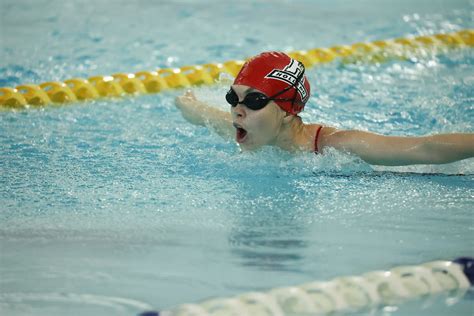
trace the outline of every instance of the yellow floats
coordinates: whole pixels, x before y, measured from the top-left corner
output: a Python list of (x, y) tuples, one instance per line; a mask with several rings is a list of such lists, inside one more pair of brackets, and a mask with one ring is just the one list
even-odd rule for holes
[[(5, 87), (0, 87), (0, 108), (23, 108), (31, 106), (43, 106), (49, 104), (61, 104), (80, 101), (92, 100), (104, 97), (120, 97), (131, 94), (157, 93), (163, 90), (213, 84), (219, 77), (220, 73), (227, 73), (235, 77), (245, 62), (241, 60), (233, 60), (222, 63), (212, 63), (201, 65), (184, 66), (180, 68), (159, 69), (155, 71), (143, 71), (132, 74), (119, 73), (108, 76), (94, 76), (87, 79), (77, 78), (70, 79), (63, 82), (46, 82), (38, 85), (30, 84), (19, 85), (15, 88)], [(295, 51), (287, 53), (292, 57), (304, 63), (307, 68), (339, 59), (347, 63), (362, 61), (369, 61), (380, 62), (396, 58), (408, 58), (419, 51), (434, 50), (459, 47), (474, 46), (474, 31), (470, 29), (448, 34), (439, 34), (409, 38), (399, 38), (390, 40), (334, 46), (329, 48), (317, 48), (305, 51)]]

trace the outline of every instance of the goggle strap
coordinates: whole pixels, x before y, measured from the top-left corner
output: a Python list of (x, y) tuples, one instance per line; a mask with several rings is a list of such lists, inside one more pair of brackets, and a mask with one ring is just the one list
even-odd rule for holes
[[(291, 101), (292, 109), (293, 107), (297, 97), (298, 89), (297, 87), (304, 75), (305, 71), (304, 65), (300, 62), (298, 60), (298, 64), (302, 66), (302, 71), (298, 77), (296, 79), (294, 83), (282, 90), (272, 96), (267, 98), (264, 94), (266, 100), (269, 101), (273, 100), (274, 101), (284, 101), (286, 102)], [(286, 92), (292, 88), (295, 88), (295, 92), (293, 97), (292, 99), (286, 98), (275, 98), (278, 96), (285, 93)], [(244, 101), (247, 96), (242, 101), (244, 102), (240, 102), (237, 97), (237, 103), (235, 106), (240, 103), (245, 105)], [(236, 95), (235, 91), (231, 88), (230, 90)], [(230, 105), (234, 106), (233, 104)]]
[[(297, 86), (300, 82), (304, 75), (305, 71), (304, 65), (300, 62), (298, 60), (298, 64), (302, 66), (303, 70), (299, 76), (298, 76), (293, 84), (287, 87), (281, 91), (270, 97), (269, 96), (269, 100), (280, 101), (292, 101), (291, 105), (294, 106), (294, 103), (296, 100), (298, 90)], [(282, 94), (291, 89), (291, 88), (295, 88), (295, 93), (292, 99), (277, 99), (276, 97)]]

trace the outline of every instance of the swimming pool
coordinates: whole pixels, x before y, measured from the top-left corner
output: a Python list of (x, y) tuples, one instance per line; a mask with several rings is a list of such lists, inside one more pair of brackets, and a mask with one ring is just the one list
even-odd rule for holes
[[(419, 166), (398, 168), (372, 167), (352, 157), (330, 151), (326, 156), (303, 155), (293, 156), (268, 147), (256, 153), (239, 154), (236, 145), (222, 140), (210, 130), (189, 125), (174, 107), (173, 100), (179, 90), (159, 94), (0, 114), (0, 243), (0, 312), (7, 315), (133, 315), (150, 308), (161, 310), (181, 303), (294, 284), (439, 259), (449, 259), (473, 253), (473, 159), (441, 166)], [(243, 1), (238, 4), (218, 1), (166, 1), (156, 4), (146, 1), (127, 2), (87, 1), (10, 1), (2, 1), (0, 87), (86, 76), (237, 59), (270, 49), (291, 50), (472, 28), (473, 3), (465, 1), (361, 1), (350, 5), (342, 1)], [(355, 128), (396, 135), (419, 135), (442, 132), (473, 131), (473, 50), (457, 50), (438, 55), (383, 64), (343, 65), (337, 62), (308, 70), (314, 93), (302, 118), (344, 128)], [(469, 315), (473, 308), (472, 295), (468, 295), (455, 305), (446, 305), (444, 298), (417, 300), (397, 308), (377, 312), (381, 315)], [(225, 83), (195, 91), (202, 98), (224, 108)]]

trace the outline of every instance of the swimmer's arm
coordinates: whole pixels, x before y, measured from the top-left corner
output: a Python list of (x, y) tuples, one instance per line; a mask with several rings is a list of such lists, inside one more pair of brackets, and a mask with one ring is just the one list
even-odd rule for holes
[(328, 147), (333, 147), (339, 150), (350, 152), (358, 156), (368, 163), (376, 165), (398, 166), (402, 165), (423, 164), (441, 164), (448, 163), (468, 158), (474, 157), (474, 134), (465, 134), (459, 133), (434, 135), (418, 137), (408, 137), (386, 136), (368, 132), (360, 131), (340, 131), (333, 128), (327, 128), (322, 135), (319, 143), (321, 148)]
[(196, 125), (204, 126), (208, 126), (212, 128), (222, 137), (232, 139), (235, 133), (235, 129), (232, 124), (231, 114), (227, 112), (218, 109), (198, 100), (191, 91), (187, 91), (183, 96), (178, 96), (175, 101), (177, 108), (181, 111), (184, 118), (189, 122)]

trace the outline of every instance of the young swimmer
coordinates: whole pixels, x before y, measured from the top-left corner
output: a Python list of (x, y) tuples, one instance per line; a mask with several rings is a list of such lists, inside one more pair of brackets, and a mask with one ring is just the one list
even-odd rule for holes
[(253, 150), (265, 145), (272, 145), (291, 152), (306, 151), (320, 153), (329, 147), (356, 155), (369, 164), (395, 166), (417, 164), (441, 164), (474, 157), (474, 134), (455, 133), (416, 137), (386, 136), (358, 130), (341, 130), (328, 126), (304, 123), (298, 115), (304, 108), (310, 94), (310, 85), (304, 73), (304, 65), (281, 52), (265, 52), (252, 58), (245, 63), (226, 95), (226, 100), (231, 106), (230, 113), (212, 107), (196, 99), (195, 95), (190, 91), (176, 98), (176, 105), (181, 111), (185, 119), (194, 124), (211, 126), (223, 137), (234, 137), (242, 150)]

